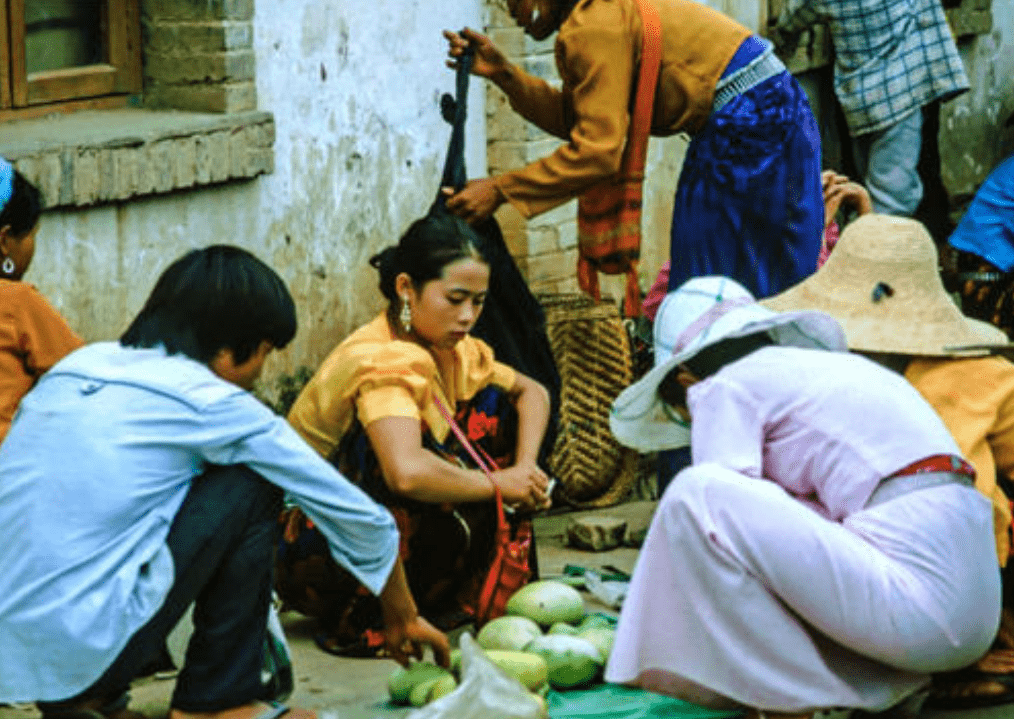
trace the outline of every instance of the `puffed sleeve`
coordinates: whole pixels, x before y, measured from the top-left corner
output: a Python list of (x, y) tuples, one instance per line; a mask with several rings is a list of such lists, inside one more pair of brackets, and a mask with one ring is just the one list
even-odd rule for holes
[(433, 359), (421, 348), (409, 342), (361, 342), (351, 346), (341, 345), (327, 358), (293, 404), (288, 417), (293, 428), (324, 457), (329, 457), (356, 417), (364, 427), (377, 419), (390, 416), (416, 418), (420, 416), (419, 408), (427, 395), (429, 382), (435, 371)]
[(425, 350), (410, 342), (393, 342), (383, 347), (362, 362), (355, 378), (358, 391), (356, 405), (359, 419), (364, 427), (377, 419), (391, 417), (420, 418), (420, 408), (429, 396), (430, 386), (436, 371), (435, 362)]
[(478, 338), (468, 337), (459, 344), (457, 349), (460, 359), (459, 365), (461, 373), (458, 383), (460, 399), (467, 400), (486, 387), (494, 385), (508, 391), (513, 389), (516, 379), (516, 371), (507, 365), (496, 361), (491, 347)]

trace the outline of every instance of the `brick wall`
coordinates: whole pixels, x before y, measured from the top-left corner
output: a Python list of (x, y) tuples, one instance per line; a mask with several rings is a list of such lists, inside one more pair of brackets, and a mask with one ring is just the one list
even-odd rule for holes
[(142, 10), (145, 41), (144, 76), (144, 105), (153, 108), (170, 108), (202, 112), (234, 113), (256, 109), (255, 56), (253, 45), (254, 0), (142, 0)]

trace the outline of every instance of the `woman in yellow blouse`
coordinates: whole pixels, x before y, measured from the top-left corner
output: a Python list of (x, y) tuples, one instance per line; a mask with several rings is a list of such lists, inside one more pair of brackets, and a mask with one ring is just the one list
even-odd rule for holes
[[(468, 334), (479, 315), (489, 282), (489, 267), (478, 251), (478, 237), (464, 221), (447, 214), (431, 215), (414, 223), (396, 246), (389, 247), (370, 261), (380, 274), (380, 290), (388, 301), (387, 310), (340, 342), (300, 394), (290, 411), (289, 421), (305, 439), (367, 493), (390, 508), (402, 532), (402, 559), (421, 612), (444, 630), (468, 621), (478, 586), (490, 563), (495, 522), (493, 482), (500, 488), (505, 504), (529, 511), (548, 507), (548, 478), (535, 461), (550, 413), (548, 394), (539, 383), (496, 361), (489, 346)], [(379, 604), (327, 555), (321, 539), (298, 512), (289, 511), (277, 565), (279, 593), (288, 605), (322, 621), (317, 643), (328, 652), (350, 655), (376, 655), (381, 648)], [(501, 467), (489, 477), (476, 468), (440, 410), (442, 403), (468, 438)]]
[(41, 214), (41, 200), (39, 190), (12, 167), (7, 160), (0, 158), (0, 442), (5, 437), (15, 412), (23, 396), (32, 388), (39, 377), (64, 356), (84, 343), (63, 318), (32, 285), (21, 281), (33, 258), (38, 221)]

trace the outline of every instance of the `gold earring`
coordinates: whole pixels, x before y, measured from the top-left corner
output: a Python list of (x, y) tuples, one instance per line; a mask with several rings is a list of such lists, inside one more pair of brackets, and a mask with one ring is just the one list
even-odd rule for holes
[(412, 327), (411, 323), (412, 319), (411, 308), (407, 297), (403, 297), (401, 302), (403, 302), (399, 318), (405, 334), (410, 334)]

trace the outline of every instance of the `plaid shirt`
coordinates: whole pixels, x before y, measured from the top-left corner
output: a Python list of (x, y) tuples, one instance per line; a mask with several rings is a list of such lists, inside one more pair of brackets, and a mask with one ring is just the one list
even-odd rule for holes
[(802, 31), (814, 24), (828, 23), (835, 51), (835, 92), (844, 111), (852, 137), (888, 128), (912, 112), (937, 99), (948, 99), (969, 89), (969, 82), (939, 0), (788, 0), (771, 37), (780, 53), (793, 52)]

